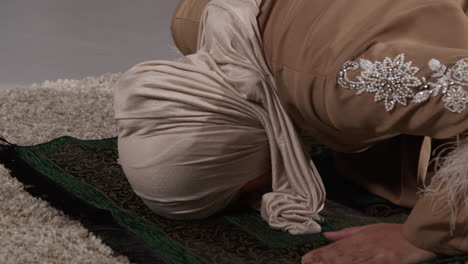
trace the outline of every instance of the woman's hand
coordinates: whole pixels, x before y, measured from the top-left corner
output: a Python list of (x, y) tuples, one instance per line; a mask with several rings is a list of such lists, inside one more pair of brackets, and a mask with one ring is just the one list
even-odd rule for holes
[(312, 251), (303, 256), (303, 264), (340, 264), (344, 263), (349, 264), (356, 264), (360, 263), (373, 264), (412, 264), (435, 259), (437, 255), (431, 252), (416, 247), (404, 238), (401, 232), (401, 224), (387, 224), (383, 223), (358, 227), (348, 228), (335, 232), (324, 233), (325, 237), (330, 240), (335, 241), (331, 244), (326, 246)]

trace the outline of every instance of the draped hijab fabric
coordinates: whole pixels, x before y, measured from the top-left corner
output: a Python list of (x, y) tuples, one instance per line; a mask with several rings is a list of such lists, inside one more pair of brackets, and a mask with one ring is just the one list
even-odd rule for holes
[(150, 61), (136, 65), (122, 76), (116, 84), (114, 102), (115, 114), (119, 127), (119, 154), (122, 167), (134, 190), (153, 211), (169, 218), (182, 219), (205, 218), (225, 208), (245, 184), (271, 169), (272, 173), (272, 192), (263, 195), (260, 214), (272, 228), (284, 230), (294, 234), (320, 233), (320, 226), (316, 221), (321, 219), (318, 214), (324, 206), (325, 190), (318, 171), (305, 153), (291, 120), (280, 103), (275, 82), (263, 58), (261, 38), (256, 20), (262, 0), (213, 0), (204, 9), (200, 25), (197, 52), (174, 61)]

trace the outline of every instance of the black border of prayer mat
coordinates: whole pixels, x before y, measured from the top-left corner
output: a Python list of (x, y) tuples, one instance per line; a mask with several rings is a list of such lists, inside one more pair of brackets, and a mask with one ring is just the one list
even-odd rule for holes
[[(81, 140), (70, 137), (61, 137), (50, 142), (33, 146), (13, 146), (0, 157), (0, 161), (5, 164), (20, 181), (26, 184), (28, 192), (47, 201), (81, 223), (100, 238), (115, 251), (127, 256), (133, 263), (166, 263), (189, 264), (214, 263), (279, 263), (283, 264), (300, 263), (301, 256), (311, 250), (330, 243), (321, 234), (293, 236), (285, 232), (271, 229), (261, 218), (258, 212), (251, 210), (229, 210), (204, 220), (184, 221), (170, 220), (152, 213), (133, 192), (120, 167), (117, 163), (117, 138), (98, 140)], [(318, 145), (311, 145), (310, 153), (324, 180), (328, 193), (326, 208), (322, 213), (325, 219), (321, 224), (324, 232), (338, 230), (345, 227), (362, 225), (381, 222), (403, 222), (410, 210), (395, 206), (384, 200), (348, 184), (334, 184), (332, 176), (333, 168), (327, 150)], [(428, 263), (453, 263), (457, 261), (468, 261), (468, 256), (461, 256), (436, 260)]]

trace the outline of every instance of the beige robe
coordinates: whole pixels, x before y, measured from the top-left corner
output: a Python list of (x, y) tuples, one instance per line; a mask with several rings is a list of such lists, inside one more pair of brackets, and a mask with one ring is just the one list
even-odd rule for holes
[[(263, 0), (258, 21), (263, 40), (265, 58), (276, 82), (283, 105), (297, 125), (309, 135), (336, 151), (336, 163), (341, 175), (396, 204), (414, 208), (403, 226), (403, 235), (416, 246), (441, 254), (468, 254), (468, 217), (463, 210), (458, 216), (456, 229), (450, 234), (450, 213), (435, 215), (432, 210), (432, 203), (427, 199), (418, 197), (417, 193), (422, 184), (417, 182), (417, 175), (428, 174), (428, 183), (433, 172), (427, 165), (431, 148), (427, 143), (437, 144), (437, 140), (448, 141), (458, 135), (468, 132), (468, 109), (461, 111), (464, 106), (460, 96), (455, 93), (455, 101), (444, 100), (454, 94), (417, 94), (424, 77), (435, 85), (450, 69), (464, 73), (468, 82), (468, 68), (453, 68), (457, 65), (465, 65), (463, 59), (468, 58), (468, 2), (464, 0), (315, 0), (311, 1), (291, 0)], [(358, 78), (373, 86), (369, 76), (363, 76), (363, 71), (377, 68), (377, 62), (383, 63), (387, 56), (387, 63), (397, 63), (398, 58), (404, 63), (412, 62), (403, 74), (414, 93), (409, 95), (407, 90), (399, 91), (403, 99), (392, 96), (375, 101), (379, 89), (361, 91), (360, 95), (351, 85), (353, 80), (358, 85)], [(195, 53), (200, 15), (208, 0), (181, 0), (175, 11), (172, 20), (172, 32), (175, 43), (184, 54)], [(347, 61), (356, 61), (343, 74), (346, 78), (340, 82), (338, 78)], [(447, 71), (441, 71), (438, 77), (431, 77), (436, 69), (442, 70), (445, 64)], [(468, 87), (461, 85), (459, 92), (466, 91)], [(425, 102), (412, 102), (422, 96)], [(429, 90), (435, 86), (428, 85), (425, 90)]]

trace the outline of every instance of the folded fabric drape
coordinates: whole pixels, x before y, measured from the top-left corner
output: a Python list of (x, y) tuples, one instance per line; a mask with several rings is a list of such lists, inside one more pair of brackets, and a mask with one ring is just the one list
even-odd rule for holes
[(174, 61), (150, 61), (136, 65), (122, 76), (115, 86), (115, 116), (119, 125), (119, 154), (122, 167), (134, 190), (153, 211), (170, 218), (181, 219), (208, 217), (226, 207), (244, 184), (270, 169), (272, 173), (272, 191), (262, 197), (261, 214), (271, 227), (297, 234), (315, 233), (321, 230), (317, 222), (325, 200), (325, 190), (317, 169), (307, 156), (290, 118), (280, 103), (275, 82), (265, 62), (262, 52), (262, 42), (256, 19), (261, 0), (213, 0), (205, 7), (200, 24), (197, 52)]

